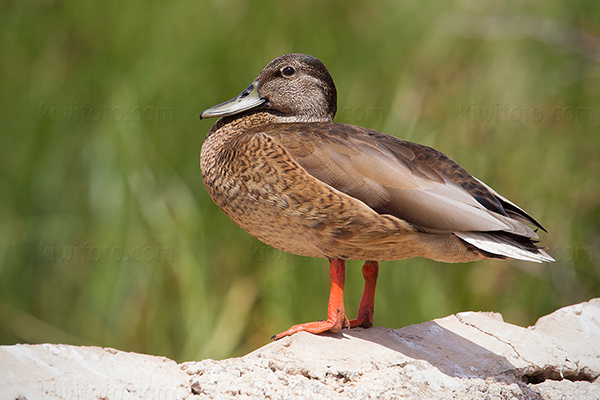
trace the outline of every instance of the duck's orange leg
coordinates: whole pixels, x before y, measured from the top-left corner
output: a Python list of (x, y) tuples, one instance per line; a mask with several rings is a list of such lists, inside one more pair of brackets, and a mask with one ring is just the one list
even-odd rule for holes
[(376, 286), (379, 268), (379, 265), (377, 261), (366, 261), (362, 269), (365, 282), (364, 289), (360, 304), (357, 318), (350, 321), (350, 327), (361, 327), (368, 328), (373, 325), (374, 301), (375, 290)]
[(345, 278), (345, 260), (330, 260), (330, 273), (331, 285), (328, 309), (328, 320), (306, 323), (293, 326), (284, 332), (273, 336), (272, 339), (277, 340), (301, 331), (304, 331), (317, 334), (328, 331), (333, 332), (337, 332), (344, 328), (349, 327), (349, 322), (345, 314), (344, 308), (343, 293)]

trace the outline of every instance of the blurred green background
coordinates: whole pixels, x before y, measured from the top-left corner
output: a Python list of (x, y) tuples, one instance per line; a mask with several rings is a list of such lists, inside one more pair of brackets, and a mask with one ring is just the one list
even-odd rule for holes
[[(554, 309), (600, 296), (600, 5), (597, 0), (528, 2), (434, 1), (429, 2), (369, 1), (293, 2), (225, 0), (221, 1), (46, 1), (0, 1), (0, 109), (2, 124), (0, 199), (0, 344), (52, 342), (104, 346), (171, 357), (179, 361), (241, 355), (269, 342), (269, 337), (296, 323), (325, 318), (329, 286), (327, 261), (289, 255), (263, 245), (236, 226), (210, 201), (201, 181), (199, 163), (201, 142), (215, 120), (199, 121), (198, 113), (243, 91), (269, 61), (287, 52), (305, 52), (320, 58), (330, 70), (339, 92), (337, 121), (364, 126), (438, 148), (538, 219), (551, 232), (540, 237), (557, 262), (545, 265), (523, 262), (485, 262), (451, 265), (420, 259), (382, 263), (376, 301), (375, 325), (397, 328), (467, 310), (499, 311), (508, 322), (527, 326)], [(349, 262), (345, 301), (349, 317), (355, 314), (362, 290), (361, 263)]]

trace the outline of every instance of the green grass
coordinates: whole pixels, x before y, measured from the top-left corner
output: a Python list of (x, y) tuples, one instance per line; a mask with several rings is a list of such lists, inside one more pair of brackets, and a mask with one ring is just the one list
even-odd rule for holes
[[(328, 292), (327, 261), (289, 255), (261, 244), (232, 223), (210, 200), (201, 182), (198, 157), (202, 140), (214, 121), (198, 121), (200, 111), (228, 99), (242, 91), (271, 59), (287, 52), (306, 52), (318, 57), (329, 67), (339, 92), (338, 122), (358, 124), (438, 148), (538, 219), (551, 232), (540, 236), (558, 262), (542, 266), (524, 262), (480, 262), (453, 266), (420, 259), (383, 263), (376, 299), (375, 324), (395, 328), (466, 310), (500, 311), (508, 322), (526, 325), (556, 308), (600, 296), (600, 62), (600, 8), (595, 1), (512, 2), (501, 4), (389, 1), (378, 7), (367, 1), (294, 3), (229, 1), (217, 2), (68, 1), (0, 3), (0, 73), (0, 110), (2, 114), (0, 204), (0, 344), (55, 342), (103, 346), (168, 356), (180, 361), (241, 355), (268, 342), (270, 336), (294, 324), (325, 317)], [(349, 262), (346, 305), (350, 315), (356, 311), (363, 287), (359, 262)], [(555, 22), (562, 42), (549, 42), (547, 30), (518, 29), (542, 20)], [(512, 16), (531, 16), (539, 20), (514, 20)], [(486, 34), (493, 27), (501, 29), (494, 38)]]

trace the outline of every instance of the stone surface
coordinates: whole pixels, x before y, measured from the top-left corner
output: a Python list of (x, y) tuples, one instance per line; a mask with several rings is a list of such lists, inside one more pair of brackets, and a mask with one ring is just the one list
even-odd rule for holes
[(403, 398), (454, 399), (600, 399), (600, 302), (600, 298), (564, 308), (540, 319), (533, 327), (525, 328), (505, 323), (499, 314), (466, 312), (396, 330), (381, 328), (346, 330), (338, 334), (318, 335), (300, 333), (269, 344), (243, 357), (223, 360), (207, 360), (177, 364), (169, 359), (94, 347), (80, 347), (64, 345), (28, 345), (0, 346), (0, 399), (213, 399), (251, 399), (390, 399)]
[(189, 378), (174, 361), (167, 358), (124, 352), (109, 348), (69, 346), (70, 345), (43, 344), (39, 345), (24, 345), (0, 346), (0, 400), (71, 399), (107, 399), (183, 399), (189, 392)]

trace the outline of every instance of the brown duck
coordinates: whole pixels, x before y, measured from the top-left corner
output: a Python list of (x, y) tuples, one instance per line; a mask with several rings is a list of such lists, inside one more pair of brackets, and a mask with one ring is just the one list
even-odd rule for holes
[[(301, 331), (320, 333), (326, 331), (336, 332), (345, 327), (371, 327), (373, 322), (374, 297), (379, 261), (424, 257), (443, 262), (465, 262), (484, 259), (514, 259), (540, 262), (554, 260), (535, 244), (538, 236), (525, 222), (545, 231), (543, 227), (523, 210), (471, 175), (458, 164), (437, 150), (362, 127), (332, 122), (337, 108), (336, 87), (327, 69), (316, 57), (300, 54), (285, 54), (268, 64), (250, 86), (233, 99), (202, 112), (200, 118), (221, 117), (210, 130), (202, 146), (201, 157), (202, 179), (211, 198), (241, 228), (268, 245), (293, 254), (330, 259), (331, 288), (327, 320), (296, 325), (273, 337), (277, 339)], [(344, 311), (343, 295), (345, 263), (349, 259), (367, 260), (363, 268), (365, 286), (357, 318), (349, 322)]]

